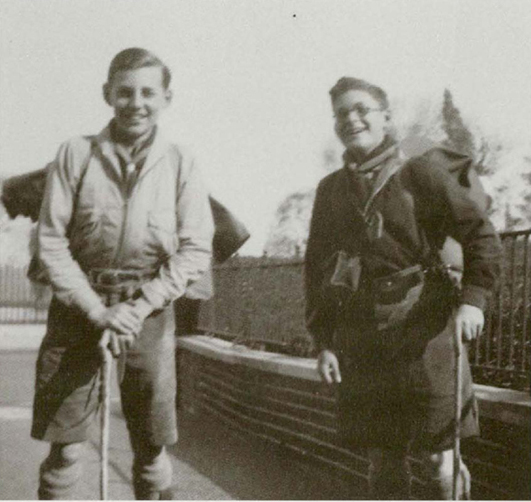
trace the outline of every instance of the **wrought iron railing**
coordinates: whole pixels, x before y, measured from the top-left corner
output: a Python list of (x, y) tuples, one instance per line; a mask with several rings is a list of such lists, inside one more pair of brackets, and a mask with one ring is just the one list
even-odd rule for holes
[[(311, 345), (304, 326), (304, 304), (302, 284), (303, 263), (301, 259), (284, 260), (247, 258), (234, 260), (216, 267), (214, 275), (217, 294), (214, 299), (206, 303), (200, 317), (200, 329), (228, 339), (234, 339), (254, 347), (285, 351), (297, 354), (306, 355), (310, 353)], [(504, 252), (503, 268), (499, 287), (488, 308), (484, 334), (470, 346), (470, 357), (476, 382), (518, 389), (529, 389), (531, 340), (531, 229), (522, 231), (501, 233)]]
[(31, 283), (27, 278), (27, 268), (4, 265), (0, 267), (0, 323), (37, 323), (46, 322), (48, 305), (51, 297), (51, 289), (41, 285)]
[(477, 383), (486, 383), (496, 381), (498, 385), (516, 388), (529, 388), (529, 380), (531, 348), (531, 230), (508, 232), (501, 234), (504, 251), (504, 257), (500, 285), (493, 298), (487, 313), (485, 333), (472, 344), (470, 355)]

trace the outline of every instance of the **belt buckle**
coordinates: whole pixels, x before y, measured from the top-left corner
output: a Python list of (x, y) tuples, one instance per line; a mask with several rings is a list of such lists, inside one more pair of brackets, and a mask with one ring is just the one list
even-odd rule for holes
[(142, 278), (142, 274), (137, 271), (127, 271), (116, 269), (111, 269), (109, 270), (92, 271), (92, 279), (94, 284), (101, 285), (115, 286), (125, 282), (140, 281)]
[(136, 281), (140, 280), (140, 278), (139, 274), (133, 271), (124, 272), (119, 270), (116, 274), (116, 278), (121, 282), (125, 282)]

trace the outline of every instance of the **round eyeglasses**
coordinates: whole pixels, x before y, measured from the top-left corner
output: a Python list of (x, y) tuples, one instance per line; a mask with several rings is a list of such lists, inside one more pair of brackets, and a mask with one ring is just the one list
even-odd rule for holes
[(376, 108), (367, 106), (361, 103), (358, 103), (349, 108), (344, 108), (339, 110), (334, 116), (336, 120), (341, 121), (346, 121), (349, 117), (352, 112), (355, 112), (359, 118), (363, 118), (372, 112), (377, 111), (382, 111), (382, 108)]

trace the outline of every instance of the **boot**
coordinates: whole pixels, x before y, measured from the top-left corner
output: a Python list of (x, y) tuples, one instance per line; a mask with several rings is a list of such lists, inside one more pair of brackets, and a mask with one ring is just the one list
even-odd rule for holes
[(135, 500), (176, 500), (176, 489), (173, 487), (169, 487), (163, 490), (159, 491), (150, 491), (145, 489), (141, 489), (136, 487), (135, 490)]
[[(446, 477), (430, 479), (427, 486), (428, 492), (428, 498), (432, 500), (453, 500), (453, 476), (448, 476)], [(458, 482), (458, 500), (471, 500), (471, 477), (467, 467), (463, 462), (461, 465)]]

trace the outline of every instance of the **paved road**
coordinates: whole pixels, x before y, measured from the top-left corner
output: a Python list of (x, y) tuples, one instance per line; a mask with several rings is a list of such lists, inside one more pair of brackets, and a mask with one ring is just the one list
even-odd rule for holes
[[(227, 426), (205, 413), (194, 415), (181, 415), (179, 426), (180, 442), (171, 449), (177, 500), (211, 500), (244, 499), (283, 500), (350, 499), (345, 485), (321, 472), (314, 466), (304, 463), (265, 442)], [(37, 354), (35, 348), (16, 349), (15, 345), (2, 344), (0, 339), (0, 499), (36, 499), (38, 465), (46, 455), (47, 445), (29, 438), (35, 360)], [(114, 500), (132, 499), (133, 495), (130, 485), (130, 470), (132, 462), (125, 425), (117, 400), (114, 396), (111, 423), (110, 472), (109, 495)], [(84, 477), (76, 500), (96, 500), (98, 496), (98, 432), (96, 427), (87, 449)]]

